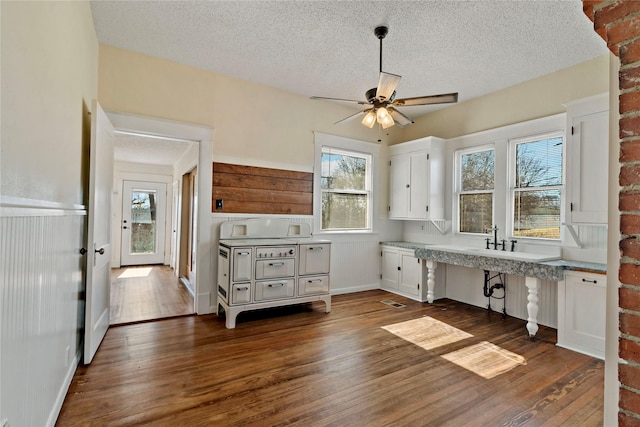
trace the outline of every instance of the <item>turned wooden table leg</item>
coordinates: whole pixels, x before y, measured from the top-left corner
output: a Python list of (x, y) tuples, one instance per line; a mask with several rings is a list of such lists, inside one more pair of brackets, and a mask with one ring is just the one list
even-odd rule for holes
[(433, 303), (434, 299), (435, 279), (435, 271), (437, 267), (437, 262), (433, 260), (426, 260), (427, 274), (427, 303)]
[(531, 338), (535, 337), (536, 334), (539, 328), (537, 323), (538, 307), (538, 290), (540, 286), (540, 280), (532, 277), (525, 277), (525, 284), (528, 289), (528, 305), (527, 303), (528, 321), (526, 327), (528, 331)]

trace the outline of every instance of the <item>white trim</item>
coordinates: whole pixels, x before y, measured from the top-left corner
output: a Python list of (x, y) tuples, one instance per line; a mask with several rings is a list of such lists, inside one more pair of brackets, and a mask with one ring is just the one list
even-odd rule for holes
[(22, 198), (12, 196), (0, 195), (0, 217), (44, 216), (84, 215), (86, 215), (86, 207), (83, 205), (54, 202), (34, 199)]
[(214, 277), (216, 272), (212, 263), (203, 261), (211, 258), (210, 254), (214, 245), (211, 232), (212, 222), (210, 196), (212, 192), (212, 173), (214, 129), (206, 126), (117, 112), (109, 111), (107, 115), (116, 131), (123, 131), (197, 142), (198, 146), (198, 186), (200, 198), (198, 205), (197, 225), (197, 247), (198, 261), (194, 292), (198, 297), (195, 304), (196, 314), (208, 314), (214, 312), (211, 308), (218, 305), (210, 303), (210, 296), (217, 294), (213, 290), (215, 281)]
[[(462, 149), (480, 147), (490, 142), (494, 143), (495, 149), (494, 215), (494, 224), (497, 225), (503, 238), (515, 238), (508, 236), (512, 227), (510, 216), (512, 211), (511, 186), (509, 181), (511, 164), (511, 152), (510, 141), (527, 137), (548, 134), (554, 132), (564, 132), (566, 145), (566, 133), (564, 129), (566, 125), (566, 112), (553, 115), (461, 136), (453, 138), (447, 140), (447, 144), (454, 149)], [(453, 218), (457, 211), (457, 201), (455, 197), (455, 154), (449, 160), (453, 165), (449, 175), (452, 180), (451, 204), (452, 214), (452, 221), (457, 222), (457, 218)], [(544, 245), (559, 246), (564, 245), (564, 240), (554, 240), (529, 238), (522, 238), (518, 236), (514, 239), (522, 239), (522, 243), (532, 243)], [(452, 232), (455, 237), (467, 237), (478, 240), (484, 236), (467, 233), (462, 233)], [(563, 204), (561, 215), (561, 219), (565, 217)], [(563, 195), (567, 193), (565, 184)], [(565, 149), (562, 155), (566, 155)], [(564, 239), (564, 234), (560, 235)]]
[(212, 140), (213, 133), (213, 129), (205, 126), (169, 120), (118, 112), (105, 111), (117, 133), (118, 132), (123, 132), (148, 135), (164, 138), (177, 139), (185, 141), (192, 141), (196, 142)]
[[(496, 178), (495, 180), (496, 170), (495, 164), (496, 158), (496, 150), (495, 143), (490, 143), (476, 146), (461, 148), (454, 151), (454, 168), (453, 186), (454, 190), (452, 195), (453, 197), (453, 217), (452, 226), (454, 235), (467, 236), (478, 236), (486, 233), (480, 233), (464, 232), (460, 231), (460, 207), (459, 198), (461, 194), (486, 194), (491, 193), (492, 197), (492, 216), (493, 222), (495, 222), (496, 208), (495, 198), (496, 184)], [(485, 151), (493, 151), (494, 161), (494, 184), (492, 190), (480, 190), (468, 191), (463, 193), (461, 189), (461, 161), (462, 155), (483, 152)]]
[[(316, 132), (314, 132), (314, 151), (313, 212), (314, 223), (313, 234), (350, 233), (370, 234), (374, 231), (376, 204), (376, 190), (375, 186), (379, 184), (376, 179), (379, 173), (378, 164), (380, 149), (380, 145), (365, 141)], [(323, 230), (321, 227), (322, 222), (321, 215), (321, 209), (322, 205), (321, 198), (322, 192), (320, 180), (321, 180), (321, 160), (324, 146), (341, 151), (364, 155), (363, 156), (369, 157), (369, 171), (367, 179), (369, 202), (368, 210), (367, 214), (368, 228), (353, 230), (342, 229), (330, 230)]]
[(53, 407), (52, 407), (45, 425), (48, 427), (54, 427), (58, 418), (66, 396), (77, 368), (80, 362), (82, 354), (78, 350), (73, 360), (69, 365), (66, 373), (55, 400)]
[[(505, 230), (508, 234), (507, 239), (521, 239), (521, 243), (541, 243), (564, 244), (565, 238), (565, 234), (563, 224), (565, 221), (565, 209), (567, 189), (566, 186), (566, 147), (567, 141), (565, 129), (553, 129), (514, 138), (509, 138), (507, 150), (508, 148), (507, 207), (506, 225)], [(514, 209), (516, 193), (520, 192), (535, 191), (546, 191), (556, 190), (560, 192), (560, 207), (559, 230), (560, 235), (558, 239), (523, 236), (515, 236), (514, 233), (515, 214)], [(516, 187), (516, 162), (517, 146), (520, 144), (525, 144), (548, 139), (558, 138), (562, 138), (562, 157), (561, 184), (557, 185), (541, 187)]]

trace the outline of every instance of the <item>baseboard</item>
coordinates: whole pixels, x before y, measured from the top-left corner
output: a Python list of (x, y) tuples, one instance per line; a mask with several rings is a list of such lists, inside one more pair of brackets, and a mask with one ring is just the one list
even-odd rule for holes
[(599, 352), (588, 350), (590, 349), (584, 349), (575, 347), (568, 345), (557, 343), (556, 346), (569, 350), (586, 355), (592, 357), (602, 360), (604, 360), (605, 359), (604, 354), (600, 354)]
[(80, 362), (82, 354), (81, 352), (77, 352), (74, 359), (71, 363), (59, 390), (56, 400), (50, 412), (46, 425), (48, 427), (54, 427), (64, 402), (67, 393), (71, 384), (73, 377)]
[(372, 290), (376, 290), (380, 289), (379, 283), (375, 283), (371, 284), (367, 284), (353, 287), (333, 288), (330, 290), (331, 295), (337, 295), (344, 294), (353, 293)]

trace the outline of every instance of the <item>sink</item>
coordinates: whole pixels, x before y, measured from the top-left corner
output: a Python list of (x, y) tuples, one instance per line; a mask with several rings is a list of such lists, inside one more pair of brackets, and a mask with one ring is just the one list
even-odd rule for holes
[(455, 245), (432, 245), (427, 247), (428, 249), (445, 251), (471, 255), (498, 258), (537, 262), (560, 259), (559, 255), (537, 253), (525, 252), (513, 252), (475, 247), (463, 247)]

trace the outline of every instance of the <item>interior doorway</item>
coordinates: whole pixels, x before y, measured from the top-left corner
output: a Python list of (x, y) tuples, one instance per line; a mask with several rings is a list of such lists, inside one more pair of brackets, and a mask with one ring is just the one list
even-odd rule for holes
[[(167, 189), (173, 190), (177, 184), (178, 192), (182, 195), (182, 177), (187, 173), (196, 170), (193, 178), (195, 194), (211, 194), (212, 189), (213, 129), (209, 127), (125, 113), (107, 112), (117, 135), (142, 136), (146, 138), (155, 138), (157, 143), (162, 144), (168, 141), (190, 143), (189, 155), (173, 157), (178, 160), (171, 169), (172, 180), (167, 181)], [(191, 254), (190, 265), (192, 269), (191, 282), (194, 298), (194, 311), (198, 314), (213, 313), (215, 305), (211, 302), (215, 295), (212, 291), (212, 275), (216, 272), (210, 268), (208, 255), (213, 243), (214, 236), (211, 230), (213, 225), (210, 204), (198, 202), (196, 197), (193, 207)], [(171, 247), (175, 235), (175, 252), (166, 252), (164, 264), (174, 265), (173, 273), (178, 277), (185, 255), (181, 250), (182, 235), (180, 236), (182, 220), (175, 224), (172, 217), (167, 220), (168, 224), (177, 226), (166, 229), (169, 234), (165, 236), (167, 248)], [(138, 155), (142, 158), (147, 158), (152, 155), (144, 146), (138, 145)], [(181, 212), (183, 203), (180, 199), (176, 210)], [(175, 199), (173, 194), (167, 198), (174, 203)], [(113, 238), (120, 239), (119, 229)], [(138, 180), (137, 176), (128, 178)], [(172, 209), (166, 214), (170, 217)], [(201, 261), (199, 267), (195, 260)], [(121, 264), (113, 262), (113, 266)]]

